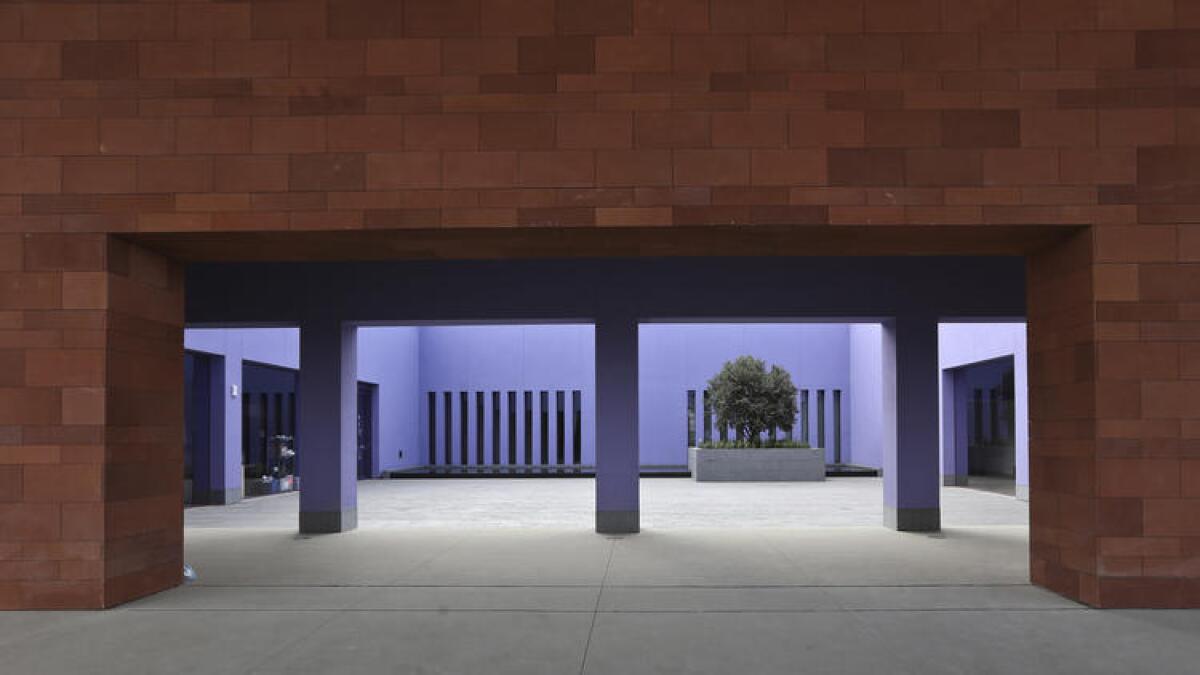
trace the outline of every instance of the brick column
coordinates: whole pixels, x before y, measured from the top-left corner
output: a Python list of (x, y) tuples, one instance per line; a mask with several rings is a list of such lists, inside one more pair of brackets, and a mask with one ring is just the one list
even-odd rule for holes
[[(1096, 538), (1094, 544), (1096, 587), (1086, 601), (1104, 607), (1200, 607), (1200, 263), (1200, 225), (1157, 224), (1164, 220), (1186, 214), (1186, 209), (1141, 208), (1144, 224), (1095, 228), (1092, 269), (1095, 316), (1094, 378), (1095, 384), (1095, 416), (1093, 468)], [(1147, 161), (1138, 178), (1146, 184), (1189, 183), (1178, 167), (1195, 166), (1194, 157), (1164, 173), (1155, 161)], [(1155, 150), (1144, 158), (1154, 160)]]
[(1178, 247), (1176, 226), (1100, 226), (1031, 258), (1029, 280), (1031, 573), (1034, 583), (1096, 607), (1194, 607), (1200, 605), (1200, 450), (1196, 420), (1200, 418), (1200, 368), (1192, 349), (1200, 335), (1187, 317), (1200, 293), (1186, 278), (1194, 268), (1174, 262), (1187, 249)]
[(1130, 502), (1097, 500), (1095, 489), (1095, 443), (1097, 391), (1095, 377), (1095, 310), (1092, 271), (1092, 234), (1083, 233), (1066, 242), (1030, 257), (1028, 279), (1028, 348), (1030, 368), (1030, 531), (1031, 575), (1034, 583), (1086, 604), (1099, 605), (1096, 557), (1097, 533), (1126, 534), (1141, 528), (1141, 513)]
[(299, 528), (302, 533), (335, 533), (355, 529), (357, 525), (357, 329), (333, 317), (303, 322), (300, 329), (300, 370), (298, 387), (297, 446), (300, 481), (300, 513)]
[(179, 267), (157, 255), (101, 235), (24, 234), (0, 236), (0, 460), (0, 608), (97, 608), (115, 605), (178, 584), (182, 567), (182, 275)]
[(105, 408), (106, 459), (104, 480), (105, 606), (112, 606), (177, 585), (181, 581), (183, 556), (182, 476), (183, 472), (183, 311), (184, 289), (182, 266), (144, 249), (113, 239), (109, 241), (107, 337), (107, 382)]
[(596, 389), (596, 531), (602, 533), (632, 533), (640, 530), (639, 493), (638, 403), (638, 324), (632, 317), (618, 316), (597, 319), (595, 329)]

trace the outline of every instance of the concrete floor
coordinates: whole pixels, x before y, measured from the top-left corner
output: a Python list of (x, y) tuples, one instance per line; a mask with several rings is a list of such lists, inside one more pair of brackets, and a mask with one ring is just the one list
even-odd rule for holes
[[(349, 534), (299, 537), (285, 507), (290, 497), (268, 498), (239, 513), (290, 519), (284, 527), (217, 527), (210, 510), (189, 511), (185, 555), (201, 576), (198, 582), (103, 613), (0, 613), (0, 673), (444, 673), (461, 674), (840, 673), (1195, 673), (1200, 659), (1200, 612), (1092, 611), (1027, 584), (1027, 528), (1020, 525), (953, 526), (936, 535), (901, 534), (878, 527), (657, 527), (626, 537), (600, 537), (585, 527), (472, 527), (426, 524), (421, 527), (384, 527), (396, 512), (371, 506), (376, 485), (361, 486), (366, 526)], [(534, 503), (540, 480), (508, 488), (509, 504)], [(462, 489), (499, 490), (500, 486), (467, 487), (487, 481), (456, 481)], [(644, 498), (657, 494), (656, 481), (644, 481)], [(727, 503), (711, 505), (715, 511), (750, 508)], [(453, 492), (454, 485), (426, 487)], [(833, 481), (825, 492), (843, 490)]]
[[(414, 479), (359, 482), (359, 524), (361, 528), (416, 527), (553, 527), (590, 529), (594, 522), (594, 480), (578, 478), (530, 479)], [(731, 527), (876, 527), (883, 523), (881, 478), (835, 478), (819, 483), (698, 483), (686, 478), (655, 478), (641, 480), (642, 525), (644, 529)], [(233, 506), (192, 508), (185, 513), (188, 527), (264, 527), (295, 528), (298, 518), (299, 494), (294, 493), (247, 500)], [(943, 522), (946, 526), (1028, 525), (1028, 504), (994, 492), (965, 488), (942, 488)]]

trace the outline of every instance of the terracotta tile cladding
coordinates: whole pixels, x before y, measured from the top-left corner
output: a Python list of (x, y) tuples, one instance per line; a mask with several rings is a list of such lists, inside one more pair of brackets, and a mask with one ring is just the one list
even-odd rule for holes
[[(180, 554), (178, 495), (132, 498), (137, 482), (166, 472), (169, 462), (116, 462), (106, 440), (149, 431), (141, 421), (160, 415), (178, 427), (179, 386), (142, 396), (120, 383), (131, 372), (173, 373), (182, 305), (181, 266), (120, 239), (138, 231), (256, 231), (279, 237), (292, 228), (314, 237), (346, 229), (400, 230), (414, 238), (434, 229), (472, 248), (481, 229), (503, 227), (518, 252), (534, 228), (620, 228), (620, 238), (721, 223), (856, 229), (864, 242), (933, 227), (980, 239), (1062, 225), (1071, 236), (1028, 254), (1031, 439), (1031, 575), (1036, 583), (1097, 607), (1200, 605), (1199, 559), (1200, 309), (1200, 78), (1200, 2), (1177, 0), (268, 0), (221, 3), (169, 1), (149, 3), (0, 3), (0, 340), (0, 545), (30, 546), (22, 581), (0, 583), (0, 607), (99, 607), (175, 584)], [(100, 480), (106, 476), (125, 498), (101, 502)], [(931, 235), (906, 234), (914, 252), (933, 247)], [(62, 565), (68, 550), (91, 551)], [(119, 561), (126, 574), (99, 573)]]

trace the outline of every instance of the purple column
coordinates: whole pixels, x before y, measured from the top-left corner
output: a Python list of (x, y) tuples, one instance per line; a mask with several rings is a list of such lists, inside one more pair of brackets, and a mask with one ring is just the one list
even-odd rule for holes
[(301, 533), (331, 533), (352, 530), (357, 526), (357, 450), (356, 446), (357, 416), (357, 328), (335, 319), (321, 319), (302, 323), (300, 331), (300, 370), (298, 386), (298, 448), (301, 485), (299, 526)]
[(883, 324), (884, 430), (884, 518), (886, 526), (902, 531), (935, 531), (940, 529), (939, 486), (939, 458), (938, 333), (936, 319), (925, 316), (900, 316)]
[[(239, 501), (243, 498), (242, 475), (242, 447), (241, 403), (240, 392), (242, 359), (237, 356), (212, 356), (211, 361), (210, 413), (210, 432), (211, 454), (210, 461), (211, 481), (207, 504), (231, 504)], [(231, 388), (234, 384), (239, 387), (239, 397), (233, 398)]]
[(1028, 475), (1029, 455), (1029, 396), (1027, 352), (1024, 339), (1024, 327), (1022, 326), (1022, 339), (1014, 357), (1014, 372), (1016, 399), (1015, 449), (1016, 497), (1024, 501), (1029, 501), (1029, 479)]
[(639, 496), (638, 403), (638, 327), (636, 319), (629, 317), (605, 317), (597, 320), (595, 328), (596, 436), (596, 531), (602, 533), (635, 533), (640, 529)]

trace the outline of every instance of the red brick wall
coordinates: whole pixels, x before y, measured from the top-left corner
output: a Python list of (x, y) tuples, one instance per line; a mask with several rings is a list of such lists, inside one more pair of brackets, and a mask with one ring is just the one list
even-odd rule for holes
[[(744, 224), (927, 225), (1079, 224), (1089, 231), (1031, 259), (1033, 569), (1035, 581), (1098, 606), (1200, 604), (1200, 0), (265, 0), (252, 2), (0, 3), (0, 607), (112, 603), (170, 583), (179, 548), (176, 497), (144, 487), (178, 463), (179, 437), (141, 428), (151, 418), (178, 427), (177, 376), (149, 384), (121, 379), (136, 362), (178, 375), (178, 287), (169, 263), (127, 249), (115, 259), (100, 233), (164, 231)], [(104, 499), (103, 528), (92, 505)]]
[(182, 562), (182, 399), (182, 281), (179, 267), (152, 253), (94, 234), (29, 233), (4, 236), (3, 250), (14, 262), (0, 271), (0, 489), (0, 608), (90, 608), (116, 604), (178, 583)]
[(6, 261), (0, 276), (0, 345), (5, 353), (0, 385), (0, 472), (5, 489), (0, 489), (0, 607), (94, 607), (102, 604), (105, 543), (103, 491), (105, 457), (106, 307), (106, 247), (103, 235), (5, 234), (2, 250)]
[(107, 279), (108, 301), (106, 343), (105, 438), (106, 461), (104, 471), (105, 606), (110, 606), (177, 584), (180, 579), (183, 563), (182, 475), (183, 404), (180, 386), (183, 379), (183, 291), (182, 268), (163, 257), (117, 241), (110, 241)]

